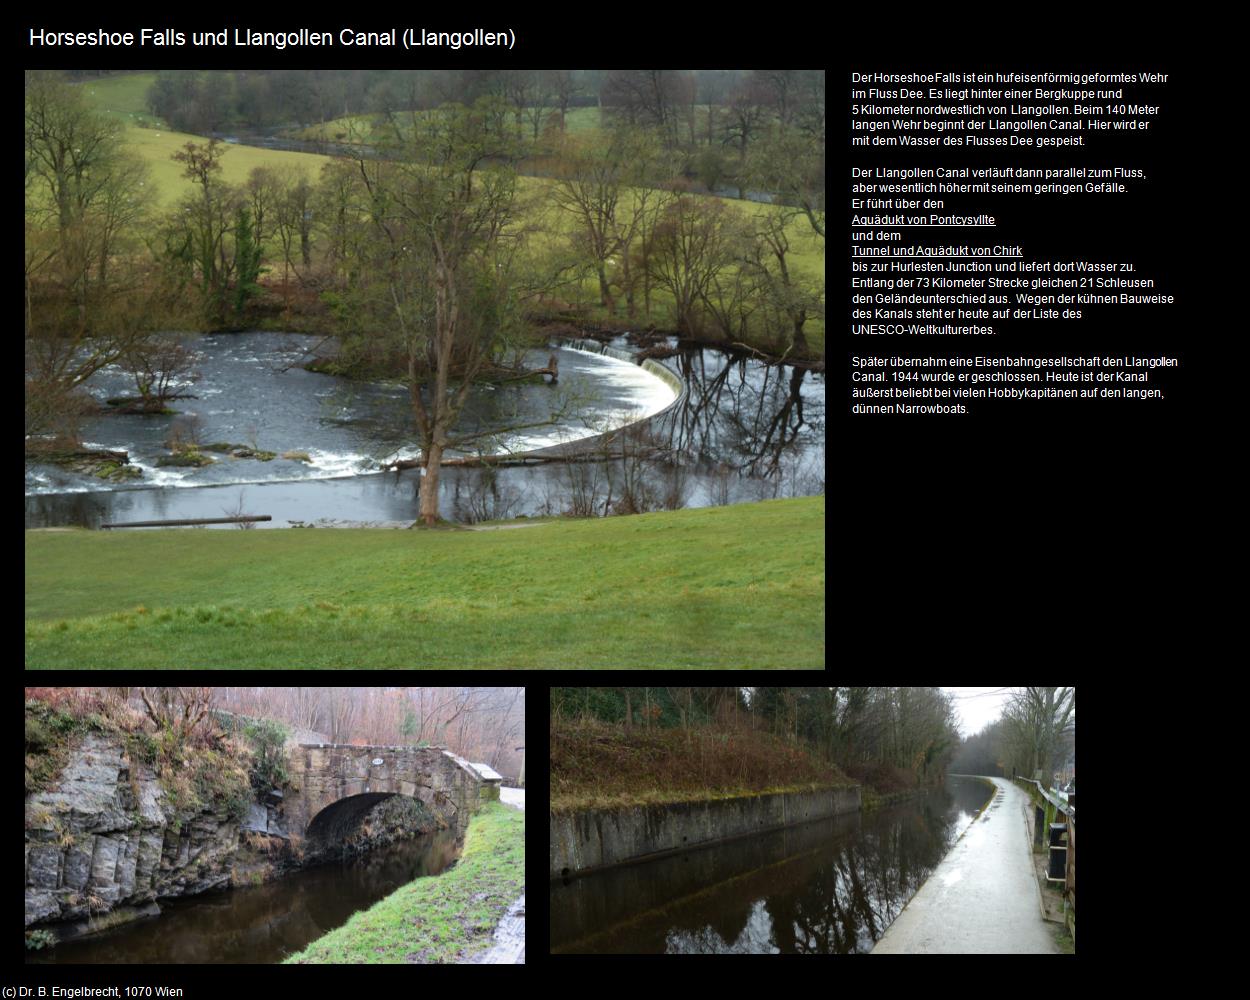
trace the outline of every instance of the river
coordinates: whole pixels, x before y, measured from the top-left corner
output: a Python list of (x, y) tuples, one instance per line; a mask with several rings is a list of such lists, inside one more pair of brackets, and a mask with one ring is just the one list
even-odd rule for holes
[(992, 789), (974, 778), (948, 777), (944, 785), (912, 800), (866, 814), (856, 813), (745, 838), (650, 862), (622, 866), (571, 880), (553, 880), (550, 888), (552, 953), (716, 953), (815, 954), (868, 952), (988, 800)]
[[(268, 526), (359, 524), (407, 525), (417, 518), (418, 471), (381, 473), (386, 461), (418, 455), (417, 436), (406, 387), (394, 382), (357, 382), (300, 368), (322, 340), (313, 336), (259, 332), (193, 337), (200, 378), (178, 388), (196, 397), (174, 401), (175, 415), (100, 414), (85, 421), (81, 434), (88, 445), (126, 451), (143, 476), (133, 482), (111, 483), (50, 465), (26, 464), (26, 527), (96, 526), (105, 521), (216, 517), (231, 513), (269, 514)], [(596, 434), (665, 411), (663, 417), (640, 424), (635, 460), (490, 469), (445, 467), (439, 489), (443, 516), (463, 522), (512, 517), (711, 505), (824, 492), (824, 377), (709, 350), (686, 350), (665, 362), (684, 388), (675, 407), (673, 386), (625, 358), (631, 348), (619, 337), (607, 355), (566, 345), (529, 353), (527, 366), (542, 367), (553, 350), (559, 362), (559, 385), (510, 384), (475, 387), (456, 433), (483, 433), (506, 427), (528, 426), (482, 438), (474, 446), (485, 454), (513, 453)], [(172, 433), (204, 443), (227, 442), (279, 453), (272, 461), (218, 455), (216, 464), (200, 468), (158, 466)], [(133, 391), (124, 372), (113, 366), (92, 377), (87, 389), (99, 400)], [(280, 457), (283, 452), (305, 452), (309, 461)]]
[(442, 831), (372, 849), (369, 853), (298, 871), (260, 886), (248, 886), (158, 902), (163, 913), (100, 934), (63, 943), (41, 951), (27, 953), (27, 963), (221, 964), (276, 963), (346, 922), (353, 915), (421, 876), (434, 876), (448, 868), (459, 854), (453, 831)]

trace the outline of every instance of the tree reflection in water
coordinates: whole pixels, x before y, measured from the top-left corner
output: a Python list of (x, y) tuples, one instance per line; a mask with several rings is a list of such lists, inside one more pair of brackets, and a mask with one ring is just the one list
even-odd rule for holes
[(772, 481), (779, 489), (787, 477), (794, 484), (803, 476), (814, 480), (802, 483), (802, 492), (817, 492), (815, 476), (823, 488), (823, 448), (816, 453), (824, 434), (824, 378), (801, 367), (762, 364), (743, 353), (726, 354), (706, 349), (684, 351), (675, 359), (687, 392), (680, 404), (667, 414), (661, 429), (673, 454), (693, 458), (703, 470), (731, 470), (739, 475)]
[(922, 798), (861, 817), (857, 814), (767, 834), (647, 864), (623, 868), (552, 886), (552, 946), (558, 952), (701, 953), (859, 953), (868, 952), (967, 826), (990, 792), (983, 784), (960, 777)]

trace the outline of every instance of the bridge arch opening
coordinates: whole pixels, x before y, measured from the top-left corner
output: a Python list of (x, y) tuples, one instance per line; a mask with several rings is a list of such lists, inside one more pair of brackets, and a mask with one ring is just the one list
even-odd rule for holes
[[(401, 795), (395, 792), (370, 792), (348, 796), (326, 805), (311, 819), (304, 834), (311, 846), (328, 848), (343, 843), (358, 829), (367, 815), (381, 802)], [(426, 832), (439, 824), (435, 815), (421, 799), (410, 796), (401, 796), (416, 807), (418, 823), (413, 832)]]

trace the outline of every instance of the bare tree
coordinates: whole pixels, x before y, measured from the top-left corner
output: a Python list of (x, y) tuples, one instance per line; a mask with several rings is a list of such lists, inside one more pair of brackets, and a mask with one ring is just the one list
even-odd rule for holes
[(209, 687), (139, 687), (138, 691), (150, 719), (161, 729), (170, 728), (184, 737), (193, 733), (207, 714), (213, 699), (213, 689)]
[(1023, 763), (1030, 776), (1040, 771), (1047, 782), (1051, 777), (1051, 758), (1061, 736), (1075, 729), (1075, 687), (1027, 687), (1014, 692), (1010, 703), (1004, 711), (1004, 717), (1017, 759)]

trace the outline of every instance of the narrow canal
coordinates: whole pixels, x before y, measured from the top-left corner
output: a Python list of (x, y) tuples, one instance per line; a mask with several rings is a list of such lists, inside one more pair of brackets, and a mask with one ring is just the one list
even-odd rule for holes
[(347, 921), (352, 915), (421, 876), (437, 875), (451, 865), (459, 853), (453, 831), (444, 831), (377, 848), (369, 853), (296, 872), (261, 886), (236, 888), (179, 899), (160, 900), (161, 916), (133, 922), (118, 929), (27, 954), (28, 963), (222, 964), (277, 963)]
[(969, 777), (948, 777), (944, 785), (910, 801), (863, 815), (858, 813), (793, 827), (647, 863), (623, 866), (572, 880), (550, 883), (552, 953), (867, 953), (968, 826), (993, 792), (987, 784)]

